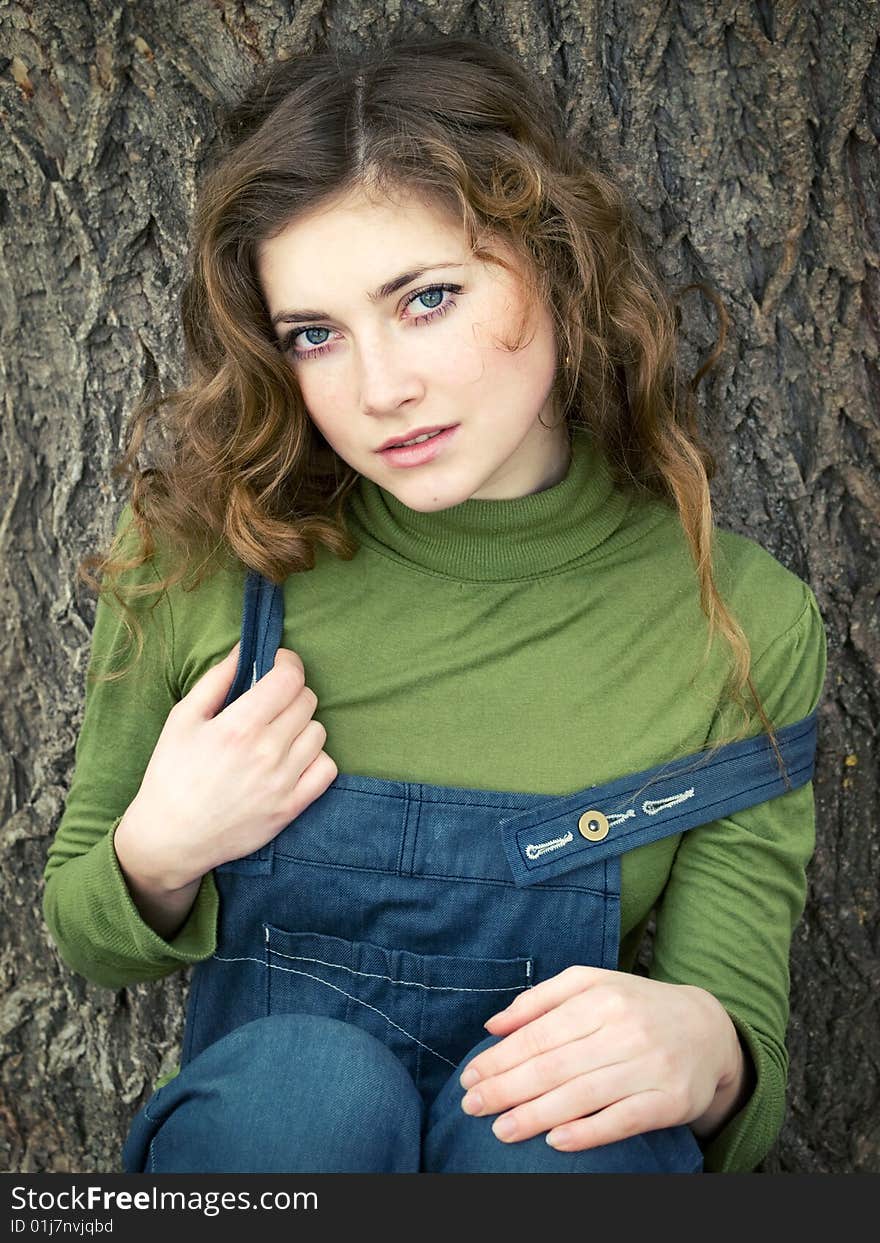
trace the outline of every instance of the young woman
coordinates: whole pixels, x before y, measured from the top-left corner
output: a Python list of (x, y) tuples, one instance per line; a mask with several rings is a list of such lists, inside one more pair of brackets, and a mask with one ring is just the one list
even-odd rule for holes
[[(802, 910), (815, 829), (811, 777), (826, 655), (824, 627), (811, 588), (750, 539), (714, 528), (708, 486), (715, 469), (677, 369), (675, 313), (642, 249), (619, 190), (567, 143), (547, 91), (512, 58), (468, 39), (398, 44), (371, 56), (299, 55), (273, 65), (226, 121), (223, 150), (202, 182), (182, 313), (191, 373), (184, 388), (139, 408), (124, 463), (134, 477), (109, 556), (84, 563), (101, 570), (86, 703), (71, 791), (46, 867), (45, 918), (66, 964), (111, 989), (194, 965), (180, 1068), (162, 1081), (135, 1117), (122, 1157), (126, 1172), (243, 1171), (749, 1171), (767, 1154), (784, 1117), (789, 938)], [(166, 435), (153, 468), (132, 468), (149, 420), (164, 412)], [(639, 947), (654, 912), (651, 962), (640, 968)], [(133, 660), (116, 664), (123, 630), (137, 641)]]

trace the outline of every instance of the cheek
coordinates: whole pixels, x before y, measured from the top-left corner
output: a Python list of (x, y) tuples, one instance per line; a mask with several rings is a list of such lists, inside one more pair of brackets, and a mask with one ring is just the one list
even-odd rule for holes
[(454, 331), (443, 332), (442, 328), (432, 333), (432, 325), (412, 329), (413, 344), (410, 348), (410, 357), (417, 371), (428, 385), (451, 389), (468, 388), (480, 383), (491, 364), (490, 352), (480, 340), (478, 329), (469, 323), (465, 325), (457, 324)]
[(548, 332), (539, 332), (518, 359), (519, 369), (523, 388), (528, 390), (531, 396), (544, 400), (555, 376), (557, 364), (555, 339), (552, 330)]
[(537, 335), (532, 342), (517, 350), (507, 350), (501, 346), (486, 349), (482, 356), (482, 372), (479, 377), (479, 389), (496, 406), (500, 405), (512, 412), (517, 411), (531, 412), (543, 404), (555, 373), (555, 354), (552, 340), (549, 344)]
[(309, 375), (307, 363), (297, 373), (297, 381), (306, 409), (311, 420), (332, 444), (334, 436), (334, 422), (343, 427), (348, 420), (338, 417), (345, 412), (344, 398), (342, 386), (326, 382), (326, 378), (319, 379), (317, 375)]
[[(477, 372), (482, 387), (498, 395), (502, 394), (515, 405), (530, 404), (536, 399), (543, 400), (555, 372), (555, 338), (552, 320), (547, 312), (542, 312), (537, 323), (527, 324), (521, 334), (520, 305), (510, 291), (498, 291), (497, 296), (488, 303), (485, 314), (472, 326), (471, 372)], [(515, 346), (517, 341), (526, 342), (517, 348), (507, 348), (507, 342)]]

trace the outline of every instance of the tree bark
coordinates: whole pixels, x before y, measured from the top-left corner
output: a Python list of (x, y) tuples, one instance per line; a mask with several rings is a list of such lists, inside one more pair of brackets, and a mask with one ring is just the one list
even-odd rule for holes
[[(877, 370), (880, 329), (880, 10), (876, 1), (687, 0), (669, 7), (635, 0), (536, 3), (484, 0), (478, 29), (456, 24), (456, 9), (430, 0), (417, 9), (441, 28), (496, 38), (553, 83), (580, 148), (616, 169), (671, 287), (702, 281), (718, 290), (732, 319), (728, 345), (699, 391), (703, 424), (723, 466), (713, 485), (717, 523), (754, 538), (814, 587), (828, 630), (829, 662), (816, 773), (817, 837), (808, 904), (793, 946), (789, 1116), (764, 1172), (880, 1171), (877, 1046), (880, 970), (878, 963), (878, 737), (880, 714), (880, 375)], [(258, 67), (287, 49), (307, 47), (323, 27), (338, 46), (357, 46), (360, 30), (428, 32), (392, 3), (268, 6), (252, 0), (114, 5), (96, 0), (36, 0), (0, 10), (0, 223), (0, 283), (6, 392), (0, 460), (3, 617), (0, 797), (2, 869), (0, 1152), (6, 1170), (114, 1172), (130, 1121), (160, 1072), (177, 1061), (189, 972), (113, 993), (88, 984), (61, 964), (41, 917), (42, 872), (72, 774), (95, 601), (73, 578), (80, 557), (109, 540), (124, 497), (111, 480), (123, 420), (147, 379), (170, 387), (182, 379), (182, 343), (176, 316), (194, 181), (219, 108), (233, 99)], [(683, 353), (692, 374), (710, 350), (718, 330), (711, 301), (691, 292), (682, 306)]]

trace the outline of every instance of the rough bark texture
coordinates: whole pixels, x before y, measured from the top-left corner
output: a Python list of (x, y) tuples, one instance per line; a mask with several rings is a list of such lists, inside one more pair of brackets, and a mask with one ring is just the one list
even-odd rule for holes
[[(713, 486), (718, 522), (757, 539), (814, 588), (827, 624), (830, 656), (816, 782), (818, 841), (807, 908), (794, 945), (789, 1118), (764, 1172), (880, 1171), (877, 918), (880, 526), (878, 329), (880, 325), (880, 61), (877, 2), (687, 0), (667, 7), (639, 0), (480, 3), (232, 2), (43, 0), (0, 7), (1, 222), (0, 297), (6, 386), (0, 458), (3, 634), (0, 775), (3, 934), (0, 949), (3, 1169), (23, 1171), (113, 1172), (130, 1119), (162, 1068), (176, 1060), (187, 975), (112, 993), (88, 984), (61, 965), (41, 919), (41, 869), (69, 787), (95, 600), (72, 580), (78, 559), (109, 538), (123, 499), (110, 478), (123, 419), (148, 376), (173, 385), (182, 363), (176, 309), (194, 180), (219, 105), (233, 97), (255, 67), (286, 49), (309, 47), (322, 30), (337, 44), (356, 47), (363, 31), (466, 32), (501, 40), (554, 82), (576, 140), (617, 167), (671, 285), (707, 281), (721, 293), (732, 318), (729, 346), (700, 392), (705, 423), (723, 466)], [(713, 306), (694, 293), (682, 307), (686, 362), (695, 371), (716, 336)]]

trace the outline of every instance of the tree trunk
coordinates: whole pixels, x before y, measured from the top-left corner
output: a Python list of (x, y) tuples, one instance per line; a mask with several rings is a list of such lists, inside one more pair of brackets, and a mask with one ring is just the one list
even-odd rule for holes
[[(732, 319), (727, 347), (700, 391), (704, 423), (723, 468), (712, 485), (718, 523), (756, 539), (814, 588), (828, 629), (829, 661), (815, 782), (818, 839), (807, 910), (793, 944), (789, 1117), (765, 1172), (880, 1171), (876, 1050), (880, 991), (877, 913), (880, 530), (878, 330), (880, 326), (880, 61), (877, 0), (769, 0), (529, 4), (484, 0), (481, 30), (455, 29), (498, 38), (553, 82), (580, 147), (617, 169), (671, 287), (701, 281), (718, 289)], [(2, 427), (3, 682), (0, 799), (2, 866), (2, 1161), (8, 1171), (114, 1172), (131, 1118), (162, 1070), (177, 1061), (189, 973), (115, 992), (89, 985), (62, 965), (41, 919), (42, 870), (71, 779), (95, 601), (73, 578), (79, 558), (108, 541), (124, 498), (111, 480), (123, 420), (149, 377), (168, 387), (182, 380), (177, 308), (194, 178), (218, 108), (233, 99), (256, 67), (286, 49), (306, 47), (325, 20), (337, 45), (355, 45), (362, 29), (394, 31), (398, 5), (270, 6), (245, 0), (193, 3), (153, 0), (120, 6), (94, 0), (39, 0), (3, 8), (0, 299), (5, 327), (6, 414)], [(717, 336), (712, 302), (692, 292), (682, 302), (685, 363), (695, 372)], [(445, 25), (455, 11), (435, 1), (419, 7)]]

